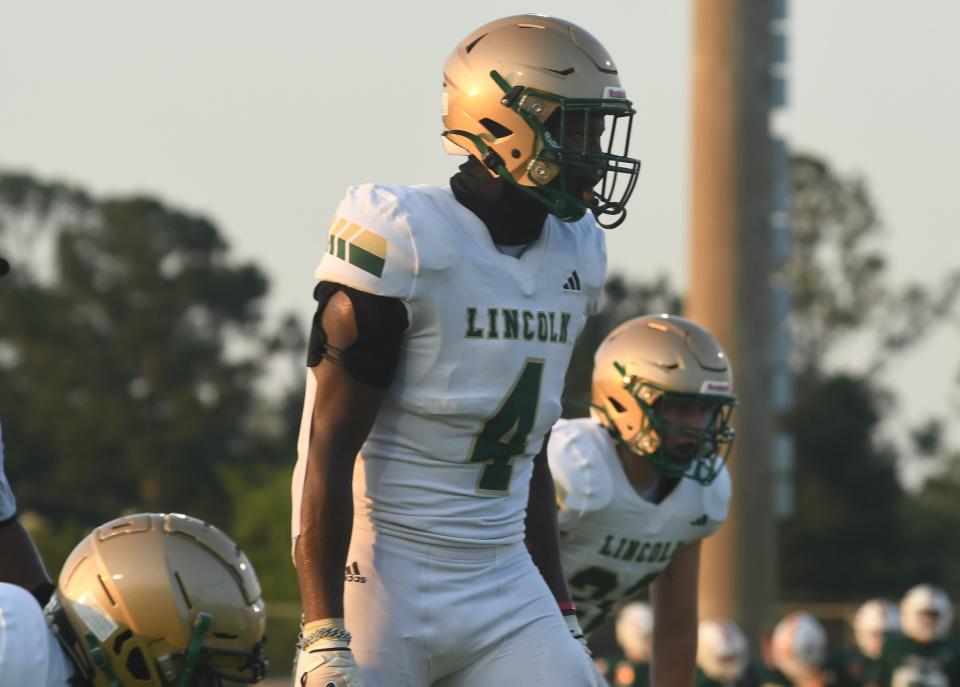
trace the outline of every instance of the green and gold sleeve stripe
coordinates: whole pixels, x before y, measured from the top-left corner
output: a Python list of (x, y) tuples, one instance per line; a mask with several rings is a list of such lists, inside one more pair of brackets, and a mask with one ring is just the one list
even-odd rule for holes
[(338, 216), (335, 219), (330, 231), (329, 238), (328, 253), (357, 267), (379, 278), (382, 276), (387, 254), (387, 243), (385, 238), (369, 229)]

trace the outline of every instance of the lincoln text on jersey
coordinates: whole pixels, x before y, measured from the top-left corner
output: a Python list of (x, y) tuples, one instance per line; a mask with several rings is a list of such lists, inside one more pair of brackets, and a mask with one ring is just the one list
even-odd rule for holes
[(487, 308), (467, 307), (465, 338), (479, 338), (513, 340), (537, 340), (541, 342), (567, 343), (571, 314), (566, 312), (540, 311), (493, 307)]

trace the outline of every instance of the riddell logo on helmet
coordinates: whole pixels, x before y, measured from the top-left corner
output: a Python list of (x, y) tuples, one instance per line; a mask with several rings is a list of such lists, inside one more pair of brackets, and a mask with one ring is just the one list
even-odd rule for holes
[(714, 381), (708, 380), (703, 382), (700, 389), (700, 393), (707, 394), (728, 394), (730, 391), (730, 386), (729, 382), (723, 381)]
[(604, 88), (603, 97), (605, 99), (626, 99), (626, 93), (624, 88), (620, 87), (613, 87), (609, 86)]

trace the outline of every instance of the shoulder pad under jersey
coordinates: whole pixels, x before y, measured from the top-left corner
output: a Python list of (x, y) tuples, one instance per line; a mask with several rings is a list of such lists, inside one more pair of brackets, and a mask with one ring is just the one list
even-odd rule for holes
[(703, 504), (705, 513), (711, 521), (721, 523), (726, 521), (730, 502), (732, 495), (732, 483), (726, 466), (724, 466), (711, 484), (703, 488)]
[(556, 490), (561, 519), (566, 520), (579, 517), (586, 513), (600, 510), (609, 504), (613, 497), (614, 485), (606, 460), (606, 452), (610, 452), (610, 439), (605, 430), (592, 419), (584, 418), (575, 420), (560, 420), (554, 425), (547, 447), (547, 455)]
[(568, 233), (576, 246), (578, 268), (577, 273), (587, 298), (587, 313), (591, 315), (596, 314), (602, 306), (602, 298), (607, 269), (607, 256), (604, 231), (596, 222), (592, 214), (588, 212), (583, 218), (574, 222), (556, 222), (562, 232)]
[(396, 189), (371, 184), (350, 187), (337, 209), (324, 247), (326, 251), (315, 273), (317, 280), (337, 282), (371, 294), (407, 299), (413, 291), (418, 269), (418, 260), (409, 225), (409, 214)]

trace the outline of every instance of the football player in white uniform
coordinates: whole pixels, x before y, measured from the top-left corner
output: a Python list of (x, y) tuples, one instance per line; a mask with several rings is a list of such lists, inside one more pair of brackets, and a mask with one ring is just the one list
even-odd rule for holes
[(558, 421), (548, 441), (548, 457), (558, 497), (563, 569), (586, 633), (598, 626), (618, 602), (635, 595), (649, 585), (654, 621), (651, 678), (658, 687), (690, 684), (693, 678), (697, 640), (697, 595), (700, 541), (714, 532), (726, 518), (732, 488), (723, 462), (734, 437), (729, 418), (735, 402), (729, 361), (717, 341), (699, 325), (677, 316), (660, 315), (635, 318), (616, 327), (599, 346), (594, 359), (591, 418)]
[(575, 24), (537, 14), (497, 20), (476, 30), (457, 46), (445, 66), (442, 107), (447, 147), (469, 157), (447, 187), (351, 187), (337, 210), (316, 275), (318, 304), (309, 345), (307, 383), (293, 488), (292, 535), (305, 620), (298, 666), (298, 685), (404, 687), (516, 684), (587, 685), (593, 681), (589, 660), (571, 638), (577, 620), (561, 616), (571, 601), (560, 570), (554, 492), (542, 446), (561, 409), (560, 396), (573, 345), (588, 315), (598, 309), (607, 261), (601, 229), (621, 223), (640, 163), (626, 154), (632, 111), (610, 55), (595, 38)]

